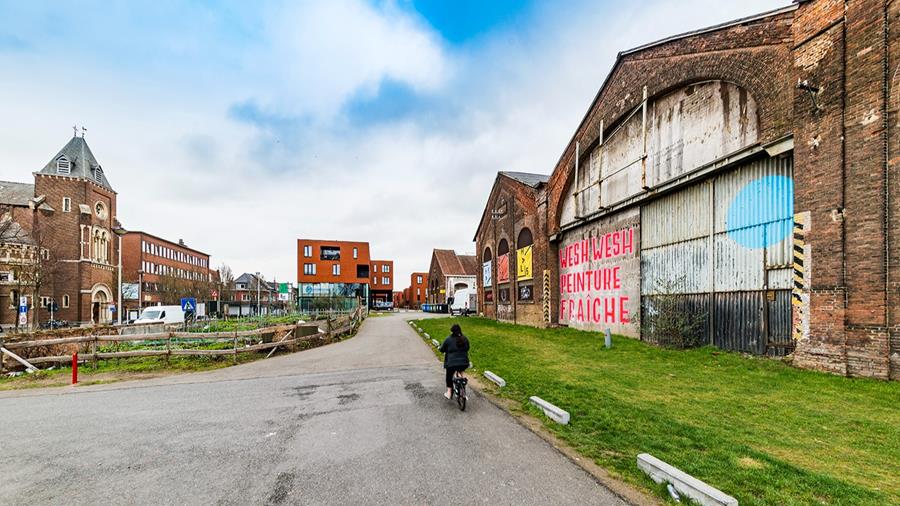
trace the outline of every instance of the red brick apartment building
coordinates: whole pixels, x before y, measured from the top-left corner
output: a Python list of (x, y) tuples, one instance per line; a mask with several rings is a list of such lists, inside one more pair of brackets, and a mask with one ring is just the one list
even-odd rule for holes
[(350, 307), (358, 300), (368, 304), (372, 269), (372, 264), (368, 242), (297, 239), (297, 275), (300, 309), (304, 310), (337, 306)]
[(409, 292), (407, 298), (407, 303), (411, 309), (419, 309), (422, 304), (426, 303), (427, 298), (428, 280), (428, 272), (413, 272), (410, 276)]
[[(551, 174), (531, 205), (504, 216), (500, 199), (489, 203), (477, 237), (481, 266), (506, 253), (488, 220), (498, 215), (508, 244), (518, 238), (531, 212), (531, 233), (547, 235), (547, 248), (532, 250), (533, 281), (541, 280), (542, 312), (531, 313), (532, 323), (616, 332), (654, 341), (640, 326), (663, 296), (676, 296), (685, 312), (703, 317), (703, 342), (726, 349), (765, 355), (793, 354), (794, 364), (850, 376), (900, 379), (900, 191), (900, 129), (900, 3), (881, 0), (801, 0), (776, 10), (674, 36), (621, 52), (554, 166), (533, 169)], [(499, 291), (497, 269), (491, 270), (492, 291)]]
[(123, 279), (125, 283), (138, 285), (137, 293), (131, 294), (135, 298), (123, 300), (127, 310), (138, 310), (143, 306), (162, 304), (179, 304), (182, 297), (194, 297), (203, 302), (213, 299), (212, 294), (214, 289), (209, 255), (186, 245), (183, 240), (175, 242), (141, 231), (129, 231), (122, 237), (123, 261)]
[(393, 299), (393, 293), (394, 265), (392, 260), (372, 260), (370, 263), (370, 274), (371, 278), (370, 293), (370, 305), (377, 303), (391, 302)]

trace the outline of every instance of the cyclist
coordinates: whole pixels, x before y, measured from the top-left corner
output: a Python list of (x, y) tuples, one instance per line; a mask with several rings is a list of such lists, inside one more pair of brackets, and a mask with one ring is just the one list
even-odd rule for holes
[(444, 340), (439, 349), (439, 351), (445, 354), (444, 361), (444, 367), (446, 371), (446, 381), (447, 391), (444, 395), (447, 399), (451, 399), (452, 395), (453, 379), (455, 373), (463, 371), (467, 369), (470, 363), (468, 353), (470, 347), (469, 340), (463, 334), (459, 325), (454, 323), (451, 328), (451, 334)]

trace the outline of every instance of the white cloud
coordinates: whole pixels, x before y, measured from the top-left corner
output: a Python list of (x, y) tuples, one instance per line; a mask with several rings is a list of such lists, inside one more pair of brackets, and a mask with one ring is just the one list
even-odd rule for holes
[(337, 112), (348, 98), (357, 94), (374, 95), (382, 79), (400, 81), (419, 91), (433, 92), (442, 87), (452, 73), (452, 63), (442, 47), (437, 34), (391, 2), (376, 6), (361, 0), (334, 0), (326, 1), (307, 0), (300, 2), (290, 2), (271, 10), (266, 21), (266, 32), (269, 38), (268, 54), (261, 58), (259, 54), (246, 55), (252, 60), (249, 67), (265, 78), (263, 94), (279, 112), (329, 117)]
[[(609, 70), (616, 52), (666, 36), (760, 11), (781, 4), (765, 0), (754, 6), (704, 0), (678, 3), (592, 5), (556, 2), (537, 9), (531, 22), (485, 37), (478, 45), (455, 49), (444, 45), (431, 29), (392, 4), (345, 0), (268, 6), (259, 20), (260, 39), (219, 41), (212, 33), (219, 22), (207, 20), (202, 34), (184, 32), (184, 48), (222, 48), (207, 58), (174, 63), (170, 72), (157, 60), (152, 74), (144, 74), (111, 58), (72, 56), (65, 46), (43, 53), (0, 53), (0, 65), (9, 70), (1, 81), (0, 179), (27, 181), (67, 140), (72, 122), (89, 126), (88, 140), (119, 194), (119, 216), (128, 227), (187, 242), (240, 271), (260, 271), (283, 280), (296, 278), (296, 239), (300, 237), (369, 240), (374, 256), (396, 260), (396, 289), (406, 287), (410, 271), (427, 270), (432, 247), (474, 252), (472, 239), (491, 184), (498, 169), (549, 173)], [(348, 97), (373, 92), (381, 79), (397, 80), (446, 104), (447, 110), (426, 121), (416, 112), (401, 122), (346, 128), (337, 116)], [(260, 129), (228, 118), (233, 104), (255, 99), (267, 112), (288, 118), (314, 118), (282, 132), (302, 139), (268, 137), (279, 157), (259, 156)], [(136, 37), (153, 37), (154, 27), (134, 28)], [(115, 18), (109, 24), (122, 24), (115, 33), (127, 31), (127, 20)], [(169, 47), (179, 40), (168, 32), (164, 43)]]

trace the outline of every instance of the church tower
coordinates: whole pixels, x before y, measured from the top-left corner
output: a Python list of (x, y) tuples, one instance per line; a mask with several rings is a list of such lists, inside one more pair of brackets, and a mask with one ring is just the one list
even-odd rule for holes
[(114, 320), (114, 303), (117, 293), (116, 277), (117, 255), (116, 231), (120, 226), (116, 218), (116, 193), (112, 188), (103, 169), (89, 148), (82, 132), (80, 137), (76, 134), (42, 169), (34, 173), (34, 203), (44, 210), (35, 211), (32, 235), (40, 250), (48, 271), (43, 276), (47, 283), (39, 290), (48, 302), (42, 303), (41, 321), (49, 317), (48, 300), (54, 300), (59, 311), (53, 317), (76, 323), (106, 323)]

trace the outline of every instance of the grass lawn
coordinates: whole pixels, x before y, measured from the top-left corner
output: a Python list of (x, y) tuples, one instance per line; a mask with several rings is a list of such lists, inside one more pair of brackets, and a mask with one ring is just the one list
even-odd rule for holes
[(900, 504), (900, 383), (846, 378), (792, 368), (780, 362), (706, 348), (683, 351), (661, 349), (629, 338), (614, 336), (612, 350), (603, 348), (603, 334), (566, 329), (539, 329), (471, 318), (425, 319), (416, 322), (429, 334), (443, 340), (453, 322), (460, 324), (472, 343), (471, 359), (478, 371), (491, 370), (507, 380), (507, 386), (498, 394), (521, 402), (522, 410), (540, 416), (526, 399), (535, 394), (571, 412), (572, 420), (567, 427), (546, 420), (547, 427), (582, 453), (624, 480), (661, 494), (661, 490), (635, 466), (636, 454), (647, 452), (736, 497), (741, 505), (784, 504)]

